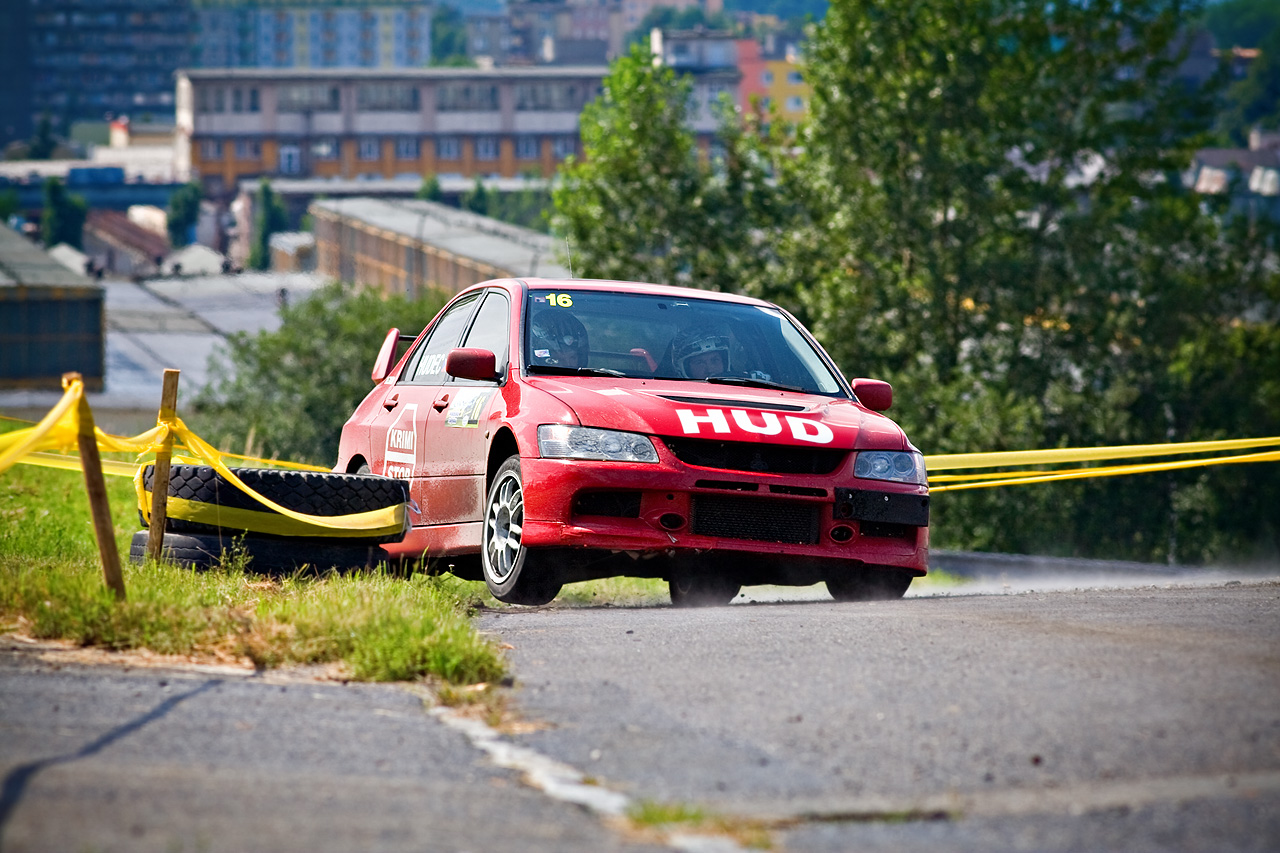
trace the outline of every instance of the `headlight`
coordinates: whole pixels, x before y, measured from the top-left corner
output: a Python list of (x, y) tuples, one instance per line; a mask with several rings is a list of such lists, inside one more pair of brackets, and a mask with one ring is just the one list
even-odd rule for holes
[(855, 476), (861, 479), (885, 480), (924, 485), (928, 483), (922, 455), (918, 453), (885, 451), (862, 451), (857, 453), (855, 465)]
[(545, 458), (563, 458), (631, 462), (657, 463), (659, 459), (652, 441), (643, 435), (617, 431), (564, 425), (543, 425), (538, 427), (538, 438), (540, 455)]

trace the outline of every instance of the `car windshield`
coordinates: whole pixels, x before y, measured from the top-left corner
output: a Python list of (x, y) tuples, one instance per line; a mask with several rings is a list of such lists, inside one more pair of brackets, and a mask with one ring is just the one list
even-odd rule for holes
[(702, 299), (600, 291), (530, 290), (525, 318), (525, 363), (529, 372), (565, 375), (597, 375), (680, 380), (789, 390), (844, 397), (840, 381), (810, 342), (786, 315), (775, 308)]

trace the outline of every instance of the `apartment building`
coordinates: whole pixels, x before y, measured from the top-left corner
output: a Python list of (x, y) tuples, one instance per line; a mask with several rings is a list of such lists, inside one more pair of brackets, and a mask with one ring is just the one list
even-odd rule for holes
[(719, 127), (717, 106), (723, 95), (728, 95), (732, 103), (739, 104), (742, 73), (739, 67), (738, 40), (728, 31), (694, 30), (668, 30), (654, 29), (650, 35), (650, 48), (655, 60), (673, 69), (677, 74), (687, 76), (692, 84), (689, 125), (705, 144)]
[(192, 46), (195, 67), (319, 67), (421, 67), (431, 61), (431, 6), (420, 2), (396, 2), (392, 0), (346, 0), (340, 4), (331, 0), (295, 0), (269, 4), (260, 0), (192, 0), (199, 37)]
[(342, 69), (192, 69), (178, 73), (176, 90), (180, 169), (199, 179), (210, 197), (230, 198), (241, 179), (257, 177), (384, 178), (422, 174), (511, 177), (528, 174), (551, 177), (561, 161), (579, 150), (579, 112), (600, 92), (605, 66), (547, 67), (495, 68)]

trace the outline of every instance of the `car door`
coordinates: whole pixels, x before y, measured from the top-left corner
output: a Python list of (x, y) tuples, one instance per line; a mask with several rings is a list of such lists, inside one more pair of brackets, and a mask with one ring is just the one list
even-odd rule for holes
[[(443, 419), (447, 404), (435, 407), (449, 378), (444, 369), (448, 352), (458, 345), (480, 301), (480, 293), (463, 296), (449, 306), (411, 355), (399, 377), (383, 398), (380, 411), (370, 425), (370, 441), (373, 458), (382, 449), (382, 469), (373, 472), (409, 480), (411, 500), (410, 516), (413, 526), (443, 523), (429, 502), (426, 482), (432, 475), (432, 466), (426, 466), (425, 448), (429, 426), (433, 420)], [(432, 452), (432, 460), (439, 459), (441, 451)]]
[(465, 379), (450, 377), (436, 390), (420, 456), (425, 479), (423, 485), (425, 498), (430, 508), (431, 523), (455, 523), (481, 520), (483, 512), (488, 441), (490, 437), (489, 420), (496, 407), (500, 412), (503, 405), (500, 390), (508, 366), (511, 317), (510, 302), (505, 292), (496, 289), (487, 291), (460, 345), (490, 350), (495, 353), (496, 375), (493, 381)]

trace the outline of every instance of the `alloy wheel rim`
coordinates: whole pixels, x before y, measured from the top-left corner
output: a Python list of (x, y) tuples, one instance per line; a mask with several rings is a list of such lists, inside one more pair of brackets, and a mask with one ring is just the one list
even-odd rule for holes
[(492, 581), (497, 584), (505, 583), (511, 576), (520, 553), (523, 515), (523, 497), (519, 480), (514, 474), (508, 473), (499, 481), (488, 509), (486, 521), (485, 568)]

